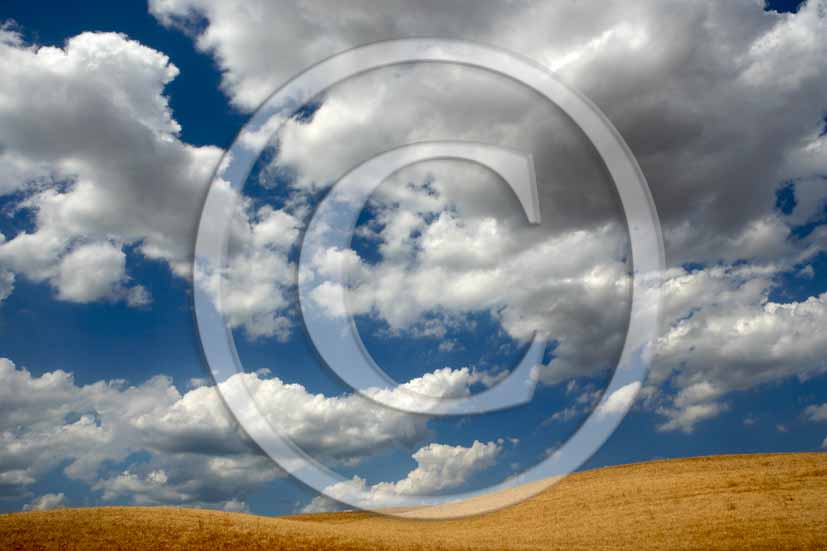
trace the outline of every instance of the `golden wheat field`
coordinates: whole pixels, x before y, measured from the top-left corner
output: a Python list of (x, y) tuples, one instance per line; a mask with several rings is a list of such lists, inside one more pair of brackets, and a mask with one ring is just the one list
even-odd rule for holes
[(528, 500), (492, 513), (451, 520), (401, 519), (366, 513), (336, 513), (277, 518), (189, 509), (122, 507), (78, 509), (0, 515), (0, 546), (3, 550), (74, 549), (170, 550), (196, 549), (349, 550), (385, 549), (402, 550), (620, 550), (743, 549), (748, 550), (827, 549), (827, 453), (707, 457), (653, 462), (600, 469), (575, 474)]

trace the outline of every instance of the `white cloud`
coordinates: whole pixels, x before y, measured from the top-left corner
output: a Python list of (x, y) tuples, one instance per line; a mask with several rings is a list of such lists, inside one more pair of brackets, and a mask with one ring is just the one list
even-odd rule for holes
[[(15, 273), (8, 271), (0, 270), (0, 303), (4, 301), (14, 290), (15, 278)], [(0, 231), (0, 246), (6, 241), (5, 235)]]
[[(127, 253), (166, 262), (175, 275), (190, 278), (192, 250), (202, 203), (222, 151), (214, 147), (194, 147), (179, 140), (180, 125), (173, 118), (164, 89), (179, 73), (164, 54), (114, 33), (84, 33), (70, 38), (63, 48), (27, 46), (20, 40), (4, 42), (0, 67), (6, 77), (0, 87), (0, 193), (21, 192), (12, 208), (31, 212), (34, 226), (0, 239), (0, 299), (12, 292), (15, 273), (36, 282), (48, 282), (56, 291), (56, 299), (77, 302), (119, 299), (134, 307), (151, 304), (151, 291), (139, 282), (133, 282), (127, 270)], [(232, 216), (229, 265), (216, 272), (195, 274), (204, 289), (216, 293), (222, 288), (221, 306), (231, 326), (245, 328), (248, 335), (286, 337), (290, 330), (285, 294), (296, 278), (286, 253), (299, 235), (293, 213), (267, 207), (254, 209), (249, 201), (239, 200)], [(228, 187), (224, 192), (228, 200), (238, 199)]]
[[(687, 434), (693, 433), (696, 424), (714, 417), (727, 410), (728, 405), (718, 400), (725, 391), (704, 380), (679, 389), (676, 395), (668, 398), (668, 404), (663, 404), (657, 407), (656, 412), (668, 419), (657, 427), (659, 431), (666, 432), (679, 430)], [(745, 424), (755, 423), (754, 419), (746, 419)]]
[(298, 237), (297, 219), (285, 210), (274, 210), (266, 206), (254, 211), (249, 201), (240, 199), (238, 209), (234, 212), (231, 227), (230, 244), (226, 265), (220, 268), (210, 265), (197, 265), (194, 272), (195, 283), (217, 302), (230, 328), (243, 327), (249, 337), (276, 337), (284, 341), (289, 337), (293, 324), (289, 318), (290, 306), (289, 293), (296, 280), (295, 266), (288, 258), (288, 254)]
[[(496, 179), (483, 171), (434, 163), (402, 171), (379, 189), (371, 203), (377, 221), (361, 235), (374, 240), (382, 260), (368, 266), (352, 257), (350, 263), (358, 273), (348, 289), (350, 313), (369, 314), (387, 322), (392, 331), (424, 336), (421, 326), (434, 315), (455, 318), (485, 310), (495, 315), (510, 336), (523, 341), (542, 327), (558, 342), (553, 363), (539, 371), (542, 381), (553, 384), (610, 370), (621, 346), (628, 312), (629, 284), (624, 256), (628, 254), (621, 224), (613, 220), (601, 226), (587, 216), (587, 227), (574, 229), (557, 206), (542, 212), (554, 222), (537, 229), (526, 228), (519, 209)], [(788, 238), (794, 219), (775, 212), (775, 183), (766, 183), (772, 190), (757, 217), (732, 233), (720, 232), (703, 242), (714, 256), (701, 251), (680, 252), (706, 222), (690, 217), (671, 228), (672, 251), (677, 260), (709, 261), (723, 258), (726, 262), (699, 270), (671, 269), (662, 279), (664, 333), (655, 348), (656, 360), (653, 384), (673, 383), (676, 393), (705, 381), (718, 395), (793, 376), (813, 376), (823, 371), (824, 342), (817, 328), (822, 322), (821, 295), (790, 303), (768, 301), (777, 277), (825, 249), (825, 233), (819, 229), (800, 241)], [(332, 91), (310, 124), (291, 124), (281, 137), (300, 176), (297, 187), (323, 185), (327, 168), (312, 161), (330, 146), (323, 137), (342, 134), (340, 113), (353, 101), (360, 114), (371, 96), (354, 83)], [(696, 422), (713, 417), (727, 408), (710, 397), (703, 401), (686, 394), (675, 403), (663, 394), (658, 410), (669, 417), (661, 428), (689, 430)], [(380, 125), (379, 135), (412, 136), (383, 118), (360, 117), (356, 130), (374, 130), (372, 125)], [(334, 317), (344, 315), (330, 300), (331, 283), (320, 285), (311, 297)], [(413, 99), (388, 93), (379, 86), (377, 104), (388, 98)], [(390, 99), (376, 113), (396, 112)], [(361, 140), (352, 150), (353, 156), (364, 155)], [(406, 91), (416, 85), (402, 75)], [(737, 258), (749, 263), (729, 264)], [(411, 71), (417, 78), (428, 73)]]
[(0, 358), (0, 379), (3, 383), (0, 387), (0, 431), (8, 432), (23, 428), (34, 431), (46, 430), (52, 427), (55, 421), (61, 420), (74, 409), (80, 408), (82, 397), (78, 395), (72, 375), (60, 370), (53, 371), (35, 378), (26, 369), (19, 369), (8, 359)]
[(827, 321), (827, 295), (822, 294), (795, 301), (784, 302), (770, 299), (770, 294), (776, 290), (776, 277), (788, 270), (785, 265), (743, 265), (738, 267), (719, 266), (691, 271), (680, 269), (671, 270), (662, 286), (664, 328), (654, 348), (653, 366), (648, 378), (648, 404), (668, 418), (660, 429), (690, 431), (697, 422), (714, 417), (728, 408), (723, 400), (727, 393), (746, 390), (764, 384), (795, 377), (805, 379), (825, 374), (824, 356), (827, 352), (827, 341), (819, 328)]
[(721, 391), (706, 381), (702, 381), (682, 389), (677, 395), (674, 400), (676, 406), (681, 407), (705, 401), (710, 401), (720, 396)]
[[(224, 89), (237, 105), (250, 109), (286, 78), (317, 60), (348, 47), (380, 39), (441, 34), (498, 44), (555, 67), (564, 79), (589, 95), (607, 114), (631, 146), (649, 182), (664, 228), (672, 271), (664, 278), (664, 334), (657, 344), (655, 364), (647, 401), (667, 417), (661, 428), (686, 430), (726, 409), (725, 394), (790, 377), (823, 373), (823, 295), (786, 303), (768, 300), (778, 274), (796, 270), (827, 244), (827, 235), (818, 229), (803, 239), (790, 238), (791, 228), (819, 216), (827, 199), (824, 183), (827, 138), (820, 136), (827, 83), (821, 60), (827, 56), (827, 37), (817, 1), (806, 3), (796, 15), (765, 12), (758, 2), (574, 3), (427, 3), (349, 4), (347, 10), (320, 0), (300, 4), (257, 2), (254, 9), (237, 9), (235, 3), (211, 0), (155, 0), (149, 8), (165, 24), (177, 24), (188, 18), (203, 18), (195, 36), (198, 47), (213, 54), (224, 71)], [(421, 335), (424, 312), (456, 316), (493, 310), (510, 336), (523, 340), (541, 326), (558, 341), (554, 362), (540, 373), (549, 384), (611, 369), (622, 344), (629, 299), (621, 216), (605, 192), (606, 181), (590, 169), (594, 163), (562, 116), (503, 81), (467, 69), (418, 67), (364, 75), (331, 89), (311, 122), (288, 121), (280, 134), (279, 165), (296, 169), (298, 189), (317, 188), (381, 149), (416, 140), (464, 137), (526, 149), (533, 152), (545, 197), (543, 232), (527, 232), (512, 200), (485, 187), (494, 179), (476, 169), (414, 167), (378, 191), (377, 225), (365, 234), (375, 239), (383, 261), (367, 270), (360, 264), (350, 303), (356, 312), (379, 316), (395, 330)], [(794, 181), (798, 205), (789, 216), (777, 212), (775, 192), (783, 181)], [(687, 261), (710, 266), (691, 272), (678, 267)], [(426, 189), (421, 176), (430, 172), (438, 176)], [(542, 182), (544, 171), (553, 171), (554, 182)], [(324, 306), (323, 288), (314, 297)]]
[(11, 272), (4, 271), (0, 273), (0, 302), (4, 301), (12, 292), (14, 288), (15, 275)]
[(142, 285), (134, 285), (127, 290), (126, 289), (125, 299), (128, 305), (136, 307), (146, 306), (152, 303), (152, 298), (147, 288)]
[[(322, 2), (244, 3), (209, 0), (154, 0), (149, 7), (166, 24), (199, 15), (207, 18), (197, 46), (213, 53), (224, 72), (224, 86), (237, 105), (251, 109), (289, 75), (323, 57), (355, 44), (392, 36), (445, 34), (503, 45), (551, 65), (604, 109), (632, 147), (649, 181), (664, 225), (671, 265), (696, 261), (713, 267), (692, 271), (674, 267), (664, 282), (666, 329), (657, 346), (651, 385), (666, 389), (652, 400), (666, 418), (661, 430), (687, 430), (725, 410), (725, 394), (785, 378), (823, 374), (825, 294), (787, 303), (769, 300), (774, 278), (824, 250), (827, 235), (818, 229), (802, 240), (790, 239), (790, 227), (813, 220), (824, 206), (827, 138), (819, 137), (827, 88), (827, 37), (815, 1), (793, 16), (764, 13), (757, 2), (575, 3), (439, 3), (431, 5), (353, 3), (346, 9)], [(450, 318), (473, 311), (494, 311), (511, 337), (524, 339), (541, 326), (559, 341), (554, 362), (542, 373), (544, 382), (557, 383), (611, 368), (622, 341), (628, 305), (626, 245), (621, 216), (590, 156), (563, 116), (499, 79), (461, 69), (415, 68), (396, 76), (367, 75), (332, 91), (310, 124), (291, 121), (283, 128), (278, 162), (298, 169), (297, 189), (318, 187), (376, 150), (416, 139), (465, 137), (531, 149), (542, 170), (554, 169), (555, 180), (547, 184), (542, 231), (524, 227), (521, 213), (491, 175), (471, 168), (412, 168), (408, 174), (442, 174), (427, 190), (418, 176), (411, 187), (387, 185), (377, 199), (378, 227), (372, 229), (383, 260), (369, 269), (350, 258), (319, 259), (318, 269), (347, 260), (364, 284), (353, 289), (355, 309), (383, 318), (394, 330), (414, 330), (433, 307)], [(86, 33), (70, 39), (63, 48), (32, 48), (4, 25), (0, 60), (0, 191), (24, 194), (17, 207), (34, 213), (34, 228), (0, 240), (0, 299), (12, 292), (15, 275), (50, 283), (64, 300), (121, 299), (135, 305), (148, 303), (149, 291), (130, 281), (123, 255), (128, 245), (147, 258), (163, 259), (177, 274), (188, 276), (192, 239), (201, 201), (220, 150), (183, 144), (163, 90), (178, 72), (164, 55), (114, 33)], [(34, 399), (41, 412), (9, 399), (1, 481), (13, 488), (29, 483), (57, 463), (46, 457), (43, 442), (71, 461), (67, 472), (85, 477), (106, 460), (123, 459), (130, 438), (143, 438), (156, 453), (185, 454), (205, 443), (236, 453), (247, 445), (234, 437), (219, 441), (191, 423), (191, 416), (210, 421), (221, 435), (235, 435), (234, 427), (220, 423), (219, 404), (192, 405), (164, 378), (125, 390), (113, 383), (77, 387), (62, 371), (33, 378), (5, 365), (14, 385), (42, 385), (42, 396), (58, 393), (66, 400)], [(199, 284), (214, 292), (223, 287), (222, 308), (234, 327), (244, 327), (249, 335), (286, 338), (290, 329), (289, 293), (296, 274), (287, 257), (305, 212), (254, 208), (244, 201), (234, 218), (230, 265), (221, 272), (195, 274)], [(296, 406), (294, 423), (313, 420), (307, 443), (311, 447), (340, 421), (364, 429), (371, 446), (382, 445), (395, 430), (415, 437), (423, 427), (395, 418), (393, 427), (354, 412), (349, 398), (324, 398), (314, 410), (307, 390), (257, 377), (252, 381), (265, 398), (272, 393)], [(777, 183), (794, 179), (799, 206), (788, 216), (775, 211)], [(182, 496), (198, 492), (180, 489), (173, 462), (167, 455), (147, 472), (129, 474), (145, 485), (150, 472), (162, 471)], [(114, 403), (126, 402), (143, 427), (123, 420)], [(197, 467), (211, 477), (217, 473), (202, 457)], [(342, 453), (359, 454), (359, 444)], [(358, 130), (365, 139), (347, 139)]]
[(472, 475), (493, 465), (502, 448), (502, 442), (493, 442), (483, 443), (475, 440), (470, 447), (456, 446), (433, 443), (418, 450), (412, 456), (418, 466), (397, 482), (385, 482), (369, 485), (365, 479), (355, 476), (350, 480), (338, 483), (325, 489), (324, 494), (314, 499), (303, 511), (307, 512), (318, 512), (335, 508), (335, 500), (356, 503), (361, 507), (368, 508), (380, 507), (393, 503), (394, 499), (400, 496), (434, 495), (444, 490), (459, 487), (465, 484)]
[[(170, 503), (224, 507), (228, 501), (239, 501), (245, 494), (282, 475), (283, 471), (248, 440), (227, 410), (215, 386), (199, 386), (181, 394), (167, 377), (157, 376), (136, 387), (117, 381), (101, 381), (80, 387), (67, 372), (55, 371), (35, 376), (4, 358), (0, 361), (0, 495), (18, 496), (47, 473), (62, 465), (65, 476), (88, 483), (106, 501), (122, 498), (141, 504)], [(354, 463), (398, 444), (414, 446), (429, 436), (428, 418), (384, 409), (359, 395), (329, 396), (310, 393), (303, 386), (256, 374), (240, 374), (266, 421), (290, 437), (297, 445), (324, 463)], [(479, 377), (467, 369), (457, 370), (443, 369), (406, 383), (405, 388), (395, 391), (408, 395), (411, 390), (439, 395), (464, 395)], [(149, 458), (129, 463), (131, 455), (142, 450)], [(112, 473), (109, 466), (129, 462), (120, 472)], [(424, 464), (431, 451), (422, 454)], [(473, 454), (485, 452), (474, 447)]]
[[(570, 231), (528, 226), (513, 194), (498, 178), (480, 169), (432, 164), (424, 169), (403, 170), (377, 192), (370, 207), (375, 222), (363, 232), (382, 256), (371, 265), (349, 251), (328, 251), (309, 266), (319, 283), (308, 295), (329, 316), (369, 314), (387, 323), (390, 333), (446, 339), (446, 328), (462, 329), (469, 314), (487, 313), (500, 322), (508, 337), (527, 343), (539, 330), (558, 342), (553, 364), (539, 373), (545, 383), (558, 383), (571, 377), (599, 373), (612, 368), (622, 342), (629, 305), (629, 283), (625, 232), (620, 224), (610, 223), (595, 228)], [(346, 312), (341, 310), (337, 285), (325, 278), (334, 259), (351, 273)], [(554, 227), (554, 213), (544, 213)]]
[[(704, 382), (718, 389), (741, 390), (763, 383), (793, 376), (813, 376), (824, 372), (825, 366), (821, 360), (827, 352), (827, 339), (820, 329), (827, 320), (827, 294), (813, 296), (799, 302), (773, 302), (767, 297), (773, 286), (769, 278), (717, 268), (679, 274), (668, 284), (674, 286), (674, 292), (667, 293), (667, 319), (674, 320), (658, 341), (653, 379), (657, 384), (674, 373), (675, 380), (681, 388)], [(681, 311), (691, 315), (678, 316)]]
[[(390, 411), (374, 405), (359, 395), (349, 395), (328, 397), (310, 393), (302, 385), (286, 383), (276, 378), (264, 379), (255, 374), (242, 374), (233, 376), (244, 378), (244, 385), (268, 422), (313, 456), (337, 460), (352, 460), (378, 452), (397, 442), (413, 445), (427, 434), (427, 418)], [(227, 413), (219, 396), (212, 387), (201, 387), (188, 392), (163, 412), (137, 417), (133, 422), (159, 449), (174, 451), (178, 448), (202, 447), (209, 449), (230, 451), (243, 445), (236, 436), (237, 428)], [(452, 373), (448, 369), (443, 377), (441, 370), (434, 375), (452, 383)], [(427, 384), (418, 379), (407, 384), (416, 387)], [(458, 386), (446, 386), (446, 391)]]
[(174, 488), (168, 486), (168, 476), (164, 470), (155, 470), (142, 477), (126, 471), (111, 479), (95, 484), (94, 489), (101, 491), (103, 500), (110, 501), (121, 495), (129, 495), (138, 505), (193, 501), (193, 496), (181, 493)]
[[(225, 88), (239, 106), (252, 107), (287, 76), (324, 56), (373, 39), (444, 32), (512, 48), (553, 66), (604, 109), (629, 142), (650, 182), (666, 231), (671, 262), (747, 261), (779, 264), (764, 275), (721, 276), (713, 268), (669, 280), (668, 333), (661, 343), (659, 382), (667, 381), (683, 356), (692, 366), (673, 381), (679, 390), (705, 379), (725, 392), (752, 384), (818, 371), (813, 365), (821, 351), (817, 337), (784, 333), (797, 319), (819, 309), (819, 296), (790, 306), (765, 302), (773, 274), (824, 248), (819, 231), (800, 242), (787, 239), (790, 226), (811, 220), (823, 203), (824, 139), (819, 136), (827, 78), (819, 68), (825, 53), (823, 22), (813, 1), (794, 16), (765, 13), (753, 2), (669, 4), (553, 6), (531, 1), (515, 6), (439, 5), (420, 11), (405, 3), (403, 19), (382, 17), (395, 6), (351, 5), (345, 15), (323, 2), (255, 4), (255, 9), (235, 9), (234, 3), (205, 0), (152, 1), (151, 11), (166, 24), (203, 15), (198, 47), (213, 52), (225, 72)], [(495, 205), (486, 191), (477, 202), (468, 189), (492, 178), (466, 166), (435, 184), (439, 197), (398, 186), (383, 192), (401, 208), (380, 210), (381, 284), (358, 289), (356, 305), (399, 327), (414, 325), (433, 305), (449, 313), (494, 310), (511, 336), (523, 339), (541, 324), (559, 341), (554, 362), (543, 373), (543, 381), (554, 383), (610, 368), (622, 341), (628, 299), (618, 207), (598, 193), (604, 184), (564, 117), (512, 84), (478, 72), (454, 68), (416, 67), (395, 76), (367, 75), (332, 90), (310, 124), (290, 120), (282, 132), (278, 162), (298, 168), (298, 187), (319, 184), (379, 147), (430, 137), (476, 138), (535, 149), (535, 159), (553, 164), (560, 186), (544, 213), (548, 241), (522, 227), (519, 211), (508, 198)], [(163, 54), (114, 34), (85, 32), (58, 48), (27, 47), (13, 30), (4, 26), (4, 74), (11, 75), (2, 91), (3, 190), (27, 190), (21, 207), (36, 213), (36, 228), (0, 243), (1, 294), (9, 294), (14, 273), (56, 285), (59, 297), (77, 301), (116, 297), (137, 305), (149, 302), (149, 291), (131, 283), (115, 257), (129, 243), (147, 257), (166, 259), (177, 273), (186, 274), (197, 210), (219, 150), (182, 144), (163, 92), (178, 71)], [(222, 307), (234, 327), (244, 327), (250, 336), (286, 337), (290, 331), (289, 290), (296, 276), (286, 257), (303, 214), (286, 210), (253, 210), (245, 202), (234, 226), (236, 250), (226, 271), (198, 275), (207, 289), (224, 288)], [(799, 207), (788, 217), (774, 211), (777, 182), (794, 179)], [(85, 256), (100, 267), (89, 282), (64, 266), (92, 245), (107, 254)], [(466, 197), (458, 215), (422, 216), (440, 211)], [(711, 347), (736, 320), (745, 331), (726, 334), (727, 346)], [(396, 261), (419, 249), (419, 263), (412, 269)], [(344, 139), (354, 131), (367, 129), (364, 140)], [(777, 362), (781, 348), (792, 354), (792, 361)], [(447, 293), (432, 293), (447, 282)]]
[(52, 280), (54, 286), (58, 291), (58, 298), (74, 302), (90, 302), (115, 295), (118, 285), (125, 277), (125, 264), (126, 256), (120, 248), (107, 243), (96, 243), (78, 247), (65, 255), (61, 261), (56, 275)]
[(679, 409), (670, 410), (664, 409), (659, 410), (660, 413), (669, 417), (668, 421), (658, 426), (658, 430), (666, 432), (676, 430), (680, 430), (686, 433), (692, 433), (697, 423), (715, 417), (727, 409), (725, 405), (714, 402), (708, 403), (692, 404)]
[(378, 491), (382, 488), (392, 488), (394, 492), (409, 495), (431, 494), (445, 489), (458, 487), (465, 483), (470, 475), (491, 466), (502, 449), (501, 444), (496, 442), (484, 443), (475, 440), (470, 447), (452, 446), (441, 444), (432, 444), (417, 451), (412, 455), (418, 466), (403, 479), (388, 486), (375, 487)]
[(64, 473), (72, 479), (93, 480), (104, 463), (123, 461), (140, 439), (129, 422), (131, 418), (142, 413), (161, 410), (175, 401), (178, 394), (168, 378), (156, 377), (137, 387), (126, 387), (119, 381), (104, 381), (77, 387), (71, 375), (59, 370), (45, 373), (36, 377), (24, 369), (18, 369), (9, 360), (1, 359), (0, 364), (0, 377), (2, 381), (4, 414), (0, 428), (0, 473), (15, 473), (10, 478), (5, 475), (2, 493), (15, 496), (44, 474), (62, 465)]
[(565, 423), (577, 418), (587, 415), (598, 403), (601, 397), (602, 391), (591, 384), (587, 385), (581, 389), (576, 380), (572, 379), (566, 386), (566, 396), (576, 393), (579, 393), (570, 401), (571, 405), (559, 410), (554, 413), (542, 423), (546, 425), (557, 422)]
[[(30, 211), (34, 226), (0, 240), (0, 273), (15, 273), (37, 282), (48, 281), (55, 289), (57, 299), (79, 302), (115, 299), (142, 306), (150, 301), (148, 289), (131, 284), (126, 268), (124, 247), (128, 245), (144, 257), (165, 260), (178, 275), (188, 276), (194, 230), (202, 200), (221, 150), (213, 147), (193, 147), (179, 140), (180, 127), (173, 118), (163, 89), (179, 72), (164, 54), (114, 33), (85, 33), (69, 38), (63, 48), (27, 46), (18, 38), (0, 43), (0, 69), (5, 77), (0, 87), (0, 194), (19, 192), (14, 209)], [(11, 279), (4, 274), (3, 294), (11, 289)]]
[[(650, 183), (672, 247), (674, 261), (735, 260), (745, 255), (770, 257), (785, 249), (783, 230), (773, 219), (774, 193), (780, 181), (823, 175), (825, 138), (819, 138), (827, 80), (820, 62), (827, 52), (818, 2), (807, 2), (796, 15), (767, 12), (755, 1), (635, 3), (590, 1), (561, 5), (537, 1), (515, 3), (469, 0), (449, 4), (426, 2), (349, 3), (347, 8), (325, 0), (302, 2), (247, 2), (207, 0), (153, 0), (149, 9), (160, 21), (194, 31), (197, 47), (212, 53), (224, 71), (224, 89), (237, 105), (252, 109), (293, 74), (334, 53), (377, 40), (410, 36), (446, 36), (499, 45), (552, 67), (604, 109), (634, 150)], [(359, 151), (343, 167), (349, 168), (376, 144), (393, 144), (401, 124), (409, 140), (434, 129), (442, 137), (468, 137), (469, 127), (481, 121), (494, 132), (503, 128), (491, 120), (514, 112), (514, 105), (496, 100), (504, 86), (480, 87), (473, 73), (457, 71), (456, 87), (445, 71), (412, 87), (402, 71), (373, 81), (360, 92), (329, 97), (311, 126), (326, 132), (306, 130), (301, 146), (283, 144), (300, 155), (324, 150), (313, 158), (326, 166)], [(348, 129), (366, 128), (358, 140), (347, 140)], [(488, 117), (467, 116), (477, 109)], [(530, 124), (536, 119), (528, 118), (515, 126)], [(198, 26), (186, 24), (200, 18)], [(739, 209), (729, 208), (738, 199)]]
[(28, 504), (23, 507), (23, 511), (44, 511), (62, 508), (66, 506), (66, 499), (64, 493), (48, 493), (38, 497)]
[(811, 421), (818, 422), (827, 421), (827, 403), (818, 405), (816, 404), (806, 407), (804, 411), (804, 415), (807, 419)]
[[(178, 482), (171, 480), (166, 471), (158, 469), (144, 474), (137, 474), (127, 470), (113, 477), (96, 482), (92, 487), (96, 491), (100, 492), (102, 501), (110, 502), (120, 498), (127, 498), (132, 504), (145, 506), (164, 505), (178, 505), (190, 507), (212, 508), (232, 512), (246, 512), (248, 508), (245, 502), (234, 498), (223, 500), (210, 499), (205, 501), (204, 496), (228, 495), (233, 485), (223, 488), (219, 485), (210, 485), (209, 480), (204, 483), (195, 479)], [(264, 475), (257, 482), (263, 482), (271, 479), (273, 475)], [(250, 468), (259, 468), (267, 466), (262, 464), (246, 465)], [(239, 483), (249, 486), (249, 482), (240, 476)], [(273, 470), (265, 468), (265, 473)], [(236, 491), (242, 488), (236, 487)]]
[(234, 512), (245, 513), (249, 512), (249, 508), (247, 504), (243, 501), (237, 500), (228, 500), (222, 507), (224, 511), (230, 512)]
[(812, 265), (808, 265), (796, 272), (796, 277), (803, 279), (813, 279), (815, 276), (815, 271)]
[(595, 411), (598, 416), (621, 415), (631, 407), (641, 387), (640, 381), (627, 384), (615, 391), (599, 403)]

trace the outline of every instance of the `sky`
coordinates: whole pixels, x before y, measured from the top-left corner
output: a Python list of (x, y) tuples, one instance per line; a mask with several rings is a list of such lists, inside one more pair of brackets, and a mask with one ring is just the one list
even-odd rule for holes
[[(120, 504), (197, 506), (270, 515), (329, 509), (358, 493), (361, 506), (381, 506), (395, 498), (475, 490), (501, 482), (553, 455), (594, 410), (631, 408), (617, 430), (581, 468), (704, 454), (812, 451), (827, 449), (827, 223), (827, 4), (820, 2), (633, 2), (361, 1), (349, 3), (192, 0), (153, 0), (146, 2), (85, 2), (81, 6), (11, 1), (0, 7), (0, 370), (0, 511)], [(662, 226), (667, 270), (648, 289), (662, 298), (648, 378), (631, 393), (605, 396), (628, 329), (632, 282), (630, 235), (616, 190), (587, 138), (563, 111), (514, 81), (477, 68), (423, 63), (377, 69), (340, 82), (251, 139), (262, 153), (239, 191), (228, 188), (220, 161), (260, 104), (292, 76), (328, 56), (377, 40), (422, 36), (458, 38), (501, 47), (535, 60), (591, 99), (618, 129), (646, 175)], [(347, 304), (367, 350), (391, 377), (429, 396), (464, 396), (491, 388), (518, 363), (537, 330), (549, 335), (533, 400), (516, 408), (479, 415), (439, 417), (392, 411), (353, 391), (320, 359), (304, 328), (297, 295), (299, 249), (315, 209), (343, 173), (383, 151), (418, 140), (471, 139), (530, 152), (535, 160), (542, 222), (529, 226), (515, 196), (495, 173), (470, 163), (446, 159), (415, 164), (382, 181), (359, 216), (350, 250), (334, 249), (310, 259), (307, 269), (324, 277), (333, 265), (347, 267)], [(236, 381), (246, 385), (264, 419), (312, 457), (348, 479), (320, 494), (291, 477), (247, 436), (221, 399)], [(230, 328), (245, 372), (216, 383), (206, 365), (194, 317), (194, 289), (213, 299)], [(211, 186), (233, 200), (226, 266), (192, 270), (200, 211)], [(341, 314), (321, 286), (307, 300), (332, 320)]]

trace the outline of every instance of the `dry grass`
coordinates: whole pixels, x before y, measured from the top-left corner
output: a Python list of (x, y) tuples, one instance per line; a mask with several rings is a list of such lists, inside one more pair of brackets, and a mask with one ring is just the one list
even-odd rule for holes
[(131, 551), (193, 549), (353, 550), (376, 549), (415, 550), (552, 550), (743, 549), (754, 550), (827, 549), (827, 453), (711, 457), (656, 462), (608, 468), (576, 474), (530, 500), (493, 513), (455, 520), (408, 520), (363, 513), (344, 513), (275, 518), (238, 514), (166, 508), (100, 508), (0, 515), (0, 549), (122, 549)]

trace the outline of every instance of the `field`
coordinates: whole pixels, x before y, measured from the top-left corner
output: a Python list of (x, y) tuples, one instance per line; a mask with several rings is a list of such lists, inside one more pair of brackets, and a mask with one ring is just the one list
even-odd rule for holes
[(336, 513), (279, 518), (186, 509), (121, 507), (65, 510), (0, 515), (0, 550), (73, 549), (174, 550), (193, 549), (354, 550), (377, 549), (400, 550), (622, 550), (743, 549), (748, 550), (827, 549), (827, 453), (707, 457), (653, 462), (600, 469), (573, 475), (531, 499), (495, 512), (453, 520), (400, 519), (365, 513)]

